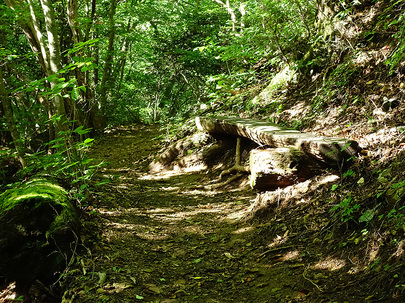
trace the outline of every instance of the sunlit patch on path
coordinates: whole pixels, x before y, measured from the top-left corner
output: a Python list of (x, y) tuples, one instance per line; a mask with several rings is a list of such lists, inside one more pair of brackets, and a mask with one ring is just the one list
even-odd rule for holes
[[(328, 299), (327, 290), (340, 287), (338, 275), (346, 274), (352, 279), (361, 272), (360, 267), (344, 258), (321, 251), (324, 240), (318, 237), (318, 232), (327, 227), (328, 221), (308, 222), (309, 218), (317, 213), (317, 206), (311, 204), (306, 194), (338, 179), (336, 175), (326, 174), (284, 189), (280, 189), (258, 195), (247, 186), (232, 185), (211, 189), (207, 186), (214, 183), (219, 174), (214, 175), (202, 167), (189, 170), (185, 168), (150, 174), (148, 167), (159, 147), (161, 136), (157, 127), (134, 126), (113, 130), (95, 144), (92, 153), (96, 160), (110, 163), (97, 174), (101, 180), (110, 179), (109, 183), (102, 186), (95, 194), (97, 201), (93, 206), (102, 226), (102, 238), (92, 259), (84, 263), (84, 270), (93, 273), (80, 295), (80, 302), (159, 302), (163, 303), (202, 302), (314, 302), (322, 296)], [(255, 205), (261, 203), (273, 204), (279, 212), (266, 220), (255, 223), (246, 219), (251, 217)], [(297, 201), (291, 205), (289, 201), (293, 198)]]

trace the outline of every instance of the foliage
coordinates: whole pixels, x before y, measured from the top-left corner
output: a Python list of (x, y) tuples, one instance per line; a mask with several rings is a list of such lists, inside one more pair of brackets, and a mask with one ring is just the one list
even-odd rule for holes
[(330, 211), (335, 213), (335, 217), (336, 216), (340, 217), (342, 221), (346, 222), (353, 219), (354, 217), (354, 213), (360, 208), (359, 204), (354, 202), (353, 198), (349, 195), (344, 198), (339, 204), (334, 206)]
[[(384, 29), (394, 30), (393, 36), (397, 42), (397, 44), (392, 53), (390, 57), (387, 61), (387, 63), (390, 67), (390, 71), (393, 72), (395, 68), (399, 66), (403, 67), (404, 62), (405, 50), (405, 22), (404, 5), (403, 1), (391, 0), (391, 4), (386, 10), (387, 14), (383, 16), (389, 20), (384, 23)], [(395, 17), (391, 16), (394, 11), (401, 11), (402, 13)]]
[[(85, 129), (81, 126), (74, 129), (70, 128), (60, 133), (58, 137), (46, 144), (48, 149), (29, 155), (27, 168), (22, 171), (21, 174), (29, 174), (38, 173), (42, 175), (49, 175), (75, 186), (71, 191), (78, 204), (82, 203), (87, 197), (91, 181), (95, 173), (103, 164), (93, 164), (93, 160), (88, 158), (86, 154), (88, 150), (91, 146), (94, 139), (85, 137), (90, 133), (91, 129)], [(74, 125), (74, 121), (64, 122), (72, 127)], [(60, 117), (53, 117), (53, 119), (60, 119)]]

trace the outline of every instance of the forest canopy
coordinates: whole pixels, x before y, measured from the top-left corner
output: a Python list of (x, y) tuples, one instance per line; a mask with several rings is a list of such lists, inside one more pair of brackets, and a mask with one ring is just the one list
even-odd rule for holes
[[(1, 38), (0, 42), (1, 138), (3, 143), (14, 142), (20, 161), (24, 167), (24, 153), (35, 152), (44, 144), (73, 133), (78, 137), (87, 137), (93, 131), (107, 126), (136, 122), (180, 121), (205, 111), (228, 110), (233, 113), (254, 111), (258, 104), (249, 100), (270, 83), (274, 75), (283, 70), (287, 76), (283, 84), (324, 71), (323, 79), (349, 53), (354, 53), (354, 47), (378, 41), (383, 31), (389, 48), (394, 50), (387, 61), (392, 72), (401, 64), (403, 57), (405, 25), (403, 15), (394, 15), (401, 7), (401, 1), (361, 1), (285, 0), (281, 1), (267, 0), (247, 1), (223, 0), (182, 0), (174, 1), (158, 0), (106, 1), (4, 0), (0, 6)], [(381, 15), (364, 18), (357, 14), (362, 8), (375, 3), (383, 7)], [(274, 101), (259, 105), (273, 110), (280, 110)], [(319, 107), (319, 100), (314, 100), (314, 108)], [(235, 96), (241, 102), (231, 103)], [(351, 74), (350, 70), (341, 73)]]

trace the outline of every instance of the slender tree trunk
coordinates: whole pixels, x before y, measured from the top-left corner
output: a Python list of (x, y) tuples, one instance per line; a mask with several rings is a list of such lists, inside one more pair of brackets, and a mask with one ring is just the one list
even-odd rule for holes
[[(57, 25), (55, 17), (54, 10), (51, 0), (41, 0), (41, 6), (44, 13), (45, 21), (45, 26), (47, 35), (48, 43), (47, 43), (49, 55), (49, 67), (48, 76), (56, 75), (60, 69), (61, 63), (61, 54), (58, 34), (57, 31)], [(56, 94), (53, 98), (52, 102), (54, 113), (57, 116), (62, 118), (56, 122), (55, 128), (56, 136), (58, 136), (59, 132), (65, 130), (64, 124), (66, 112), (63, 98), (60, 94)], [(58, 84), (57, 77), (50, 83), (52, 89)]]
[(101, 104), (105, 105), (107, 98), (106, 94), (109, 87), (110, 82), (111, 71), (113, 63), (114, 46), (115, 32), (115, 25), (114, 18), (116, 7), (116, 0), (112, 0), (110, 5), (109, 18), (110, 33), (109, 34), (109, 41), (105, 63), (104, 67), (103, 76), (101, 84), (100, 94)]
[[(125, 38), (125, 39), (120, 52), (120, 59), (118, 60), (114, 74), (114, 76), (118, 78), (119, 80), (117, 84), (116, 92), (119, 92), (121, 88), (124, 73), (126, 61), (127, 61), (127, 53), (128, 53), (132, 43), (130, 42), (128, 38)], [(132, 28), (131, 23), (131, 19), (128, 23), (128, 24), (126, 29), (128, 33)]]
[(68, 0), (67, 3), (67, 12), (68, 22), (72, 32), (73, 38), (74, 43), (78, 43), (83, 41), (82, 31), (81, 31), (78, 20), (78, 5), (77, 0)]
[(305, 29), (306, 28), (308, 35), (308, 37), (311, 37), (312, 34), (308, 23), (301, 5), (300, 0), (294, 0), (294, 2), (296, 5), (298, 9), (301, 20), (304, 25)]
[(0, 64), (0, 98), (4, 113), (7, 125), (11, 134), (17, 152), (17, 156), (19, 161), (24, 168), (26, 164), (24, 158), (24, 148), (21, 142), (21, 139), (15, 123), (11, 101), (8, 96), (4, 80), (2, 67)]
[(246, 4), (242, 2), (240, 4), (239, 10), (241, 14), (240, 29), (240, 33), (242, 34), (245, 28), (245, 22), (246, 8)]
[[(31, 48), (37, 55), (40, 64), (46, 76), (56, 75), (60, 69), (61, 63), (61, 53), (59, 41), (57, 25), (53, 6), (51, 0), (40, 0), (40, 5), (44, 15), (44, 21), (46, 33), (46, 41), (40, 27), (40, 22), (37, 17), (41, 15), (36, 9), (32, 0), (21, 1), (13, 0), (5, 0), (5, 3), (20, 16), (19, 22), (31, 46)], [(61, 117), (55, 124), (55, 131), (57, 135), (59, 131), (64, 130), (65, 108), (64, 100), (60, 94), (56, 94), (52, 101), (51, 105), (52, 114)], [(50, 83), (51, 89), (55, 87), (58, 83), (56, 76)], [(29, 11), (29, 15), (22, 15), (21, 12), (26, 12)]]
[(230, 4), (229, 0), (226, 0), (225, 4), (223, 1), (219, 0), (212, 0), (215, 2), (219, 4), (224, 7), (227, 11), (231, 18), (232, 24), (232, 32), (235, 32), (236, 30), (236, 22), (237, 22), (235, 13), (231, 7)]

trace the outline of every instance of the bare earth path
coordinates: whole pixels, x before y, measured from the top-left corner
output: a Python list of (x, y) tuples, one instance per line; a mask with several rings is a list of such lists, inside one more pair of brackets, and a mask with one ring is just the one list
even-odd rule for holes
[[(247, 189), (232, 189), (211, 191), (194, 189), (209, 182), (211, 176), (205, 172), (185, 174), (148, 175), (147, 168), (151, 154), (155, 154), (160, 147), (162, 132), (155, 126), (131, 126), (114, 130), (97, 141), (91, 152), (91, 158), (110, 163), (97, 175), (100, 179), (115, 176), (110, 183), (98, 189), (94, 211), (98, 213), (102, 234), (100, 238), (86, 240), (94, 242), (94, 246), (80, 262), (82, 269), (82, 281), (65, 293), (65, 302), (273, 302), (334, 302), (329, 300), (324, 301), (318, 296), (334, 297), (339, 296), (339, 283), (333, 276), (331, 270), (340, 268), (339, 261), (334, 259), (329, 260), (319, 252), (320, 244), (314, 240), (308, 244), (305, 235), (311, 232), (309, 227), (298, 227), (296, 218), (286, 225), (283, 218), (274, 218), (266, 224), (251, 225), (244, 219), (256, 194)], [(326, 270), (315, 271), (308, 266), (322, 259), (326, 260)], [(325, 287), (330, 282), (334, 287)], [(328, 290), (334, 293), (328, 295)]]

